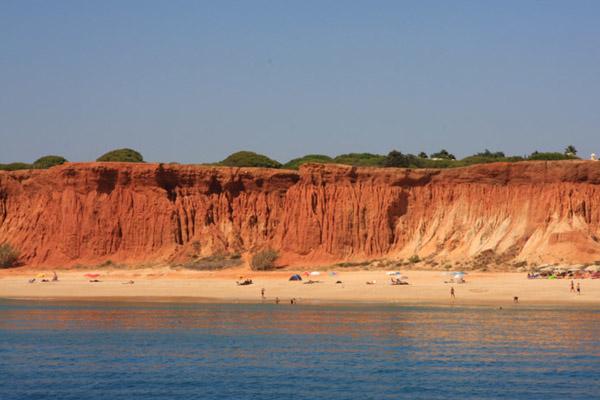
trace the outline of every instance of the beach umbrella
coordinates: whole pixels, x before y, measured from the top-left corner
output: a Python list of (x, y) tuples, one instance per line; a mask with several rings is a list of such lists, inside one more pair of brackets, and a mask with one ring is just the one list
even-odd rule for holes
[(96, 278), (100, 276), (100, 274), (96, 273), (88, 273), (84, 275), (84, 277), (89, 278)]
[(307, 277), (310, 275), (309, 272), (306, 271), (302, 274)]
[(332, 277), (337, 275), (338, 274), (334, 271), (330, 271), (329, 273), (330, 277), (331, 275)]
[(401, 275), (401, 272), (399, 271), (389, 271), (385, 273), (387, 274), (385, 275), (392, 276)]
[(312, 271), (311, 273), (310, 271), (310, 276), (319, 276), (320, 274), (320, 272), (318, 271)]
[(40, 273), (35, 276), (38, 278), (45, 278), (46, 276), (45, 274), (41, 273)]

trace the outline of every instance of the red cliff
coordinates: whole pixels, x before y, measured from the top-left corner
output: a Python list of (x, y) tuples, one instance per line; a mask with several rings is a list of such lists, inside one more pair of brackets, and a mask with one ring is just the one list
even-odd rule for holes
[(7, 242), (20, 251), (24, 263), (34, 265), (94, 264), (107, 260), (135, 264), (151, 261), (183, 260), (193, 254), (244, 253), (269, 246), (279, 250), (285, 263), (308, 264), (380, 258), (407, 258), (413, 255), (440, 261), (494, 260), (505, 263), (516, 261), (585, 263), (600, 259), (600, 162), (566, 161), (544, 162), (500, 163), (445, 170), (422, 170), (359, 168), (337, 165), (306, 165), (299, 171), (157, 164), (98, 163), (82, 164), (72, 163), (46, 170), (0, 172), (0, 243)]

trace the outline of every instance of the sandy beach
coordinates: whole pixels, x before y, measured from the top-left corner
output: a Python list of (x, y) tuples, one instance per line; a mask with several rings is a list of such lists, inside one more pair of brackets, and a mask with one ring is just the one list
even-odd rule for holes
[[(319, 283), (305, 284), (306, 280), (296, 282), (287, 280), (291, 275), (302, 271), (283, 271), (258, 273), (245, 269), (232, 269), (214, 272), (176, 271), (166, 268), (90, 271), (78, 270), (56, 270), (59, 282), (41, 282), (43, 273), (46, 279), (51, 279), (53, 271), (27, 270), (5, 270), (0, 273), (0, 298), (23, 299), (114, 299), (130, 301), (143, 300), (163, 301), (167, 300), (225, 302), (274, 302), (277, 296), (283, 304), (294, 298), (300, 303), (370, 302), (415, 304), (514, 305), (513, 296), (519, 296), (519, 304), (538, 305), (600, 306), (600, 280), (584, 279), (575, 281), (581, 284), (581, 296), (569, 291), (570, 280), (527, 279), (524, 273), (473, 272), (466, 276), (466, 283), (458, 284), (444, 283), (449, 277), (438, 271), (406, 271), (409, 285), (392, 286), (385, 271), (342, 271), (331, 277), (325, 272), (315, 278)], [(252, 278), (254, 284), (246, 286), (237, 286), (236, 282), (241, 276)], [(98, 282), (89, 282), (88, 273), (99, 273)], [(456, 299), (450, 299), (450, 287), (455, 287)], [(29, 283), (30, 278), (36, 278), (36, 283)], [(265, 288), (265, 301), (260, 295)], [(376, 281), (371, 285), (367, 285), (366, 281)]]

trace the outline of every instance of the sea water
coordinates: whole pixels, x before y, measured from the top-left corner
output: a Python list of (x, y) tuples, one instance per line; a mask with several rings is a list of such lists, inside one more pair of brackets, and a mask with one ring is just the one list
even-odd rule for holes
[(500, 309), (493, 307), (409, 307), (394, 305), (341, 305), (133, 303), (99, 302), (33, 302), (0, 300), (0, 399), (323, 399), (600, 399), (600, 309), (554, 309), (515, 307)]

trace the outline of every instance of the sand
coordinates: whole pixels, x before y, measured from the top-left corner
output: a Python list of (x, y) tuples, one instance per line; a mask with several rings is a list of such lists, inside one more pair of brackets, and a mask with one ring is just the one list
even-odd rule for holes
[[(25, 269), (5, 270), (0, 272), (0, 298), (21, 299), (88, 299), (141, 301), (262, 302), (261, 289), (265, 289), (265, 302), (274, 302), (277, 296), (286, 305), (292, 297), (300, 303), (318, 303), (369, 302), (413, 304), (437, 304), (514, 306), (513, 297), (518, 296), (520, 305), (543, 305), (600, 306), (600, 280), (583, 279), (574, 281), (581, 283), (582, 295), (569, 292), (570, 280), (548, 280), (544, 279), (528, 280), (523, 273), (474, 272), (466, 276), (466, 283), (458, 284), (444, 283), (449, 277), (438, 271), (407, 271), (409, 286), (392, 286), (385, 271), (342, 271), (333, 277), (324, 272), (318, 277), (319, 283), (310, 284), (288, 281), (289, 276), (303, 271), (284, 271), (257, 273), (244, 269), (239, 269), (216, 272), (174, 271), (165, 266), (161, 268), (130, 270), (56, 270), (60, 281), (43, 283), (37, 277), (35, 283), (28, 283), (29, 279), (44, 273), (49, 280), (52, 276), (52, 271), (29, 270)], [(241, 275), (252, 278), (254, 285), (237, 286), (235, 282)], [(99, 273), (98, 283), (90, 283), (85, 273)], [(456, 299), (450, 299), (450, 287), (455, 287)], [(376, 281), (375, 285), (367, 285), (366, 281)], [(132, 279), (135, 284), (123, 284)], [(343, 284), (335, 284), (338, 279)]]

